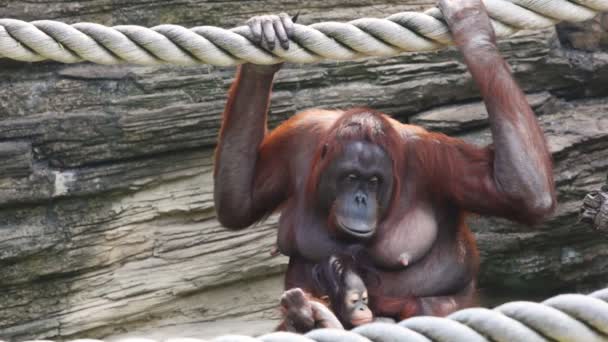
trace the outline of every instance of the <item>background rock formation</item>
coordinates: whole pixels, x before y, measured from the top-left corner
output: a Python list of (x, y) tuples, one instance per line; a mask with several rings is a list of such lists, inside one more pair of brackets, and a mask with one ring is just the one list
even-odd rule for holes
[(603, 185), (601, 189), (588, 193), (583, 200), (583, 205), (581, 206), (580, 217), (582, 221), (591, 225), (595, 229), (603, 231), (608, 231), (608, 181), (607, 184)]
[[(67, 65), (52, 63), (25, 64), (0, 60), (0, 236), (0, 339), (106, 337), (139, 330), (153, 337), (152, 330), (160, 328), (172, 336), (196, 333), (201, 337), (224, 333), (265, 331), (271, 326), (287, 258), (269, 256), (275, 237), (275, 217), (254, 228), (236, 232), (225, 231), (214, 218), (211, 175), (212, 155), (226, 92), (234, 72), (232, 68), (102, 66), (85, 64)], [(524, 293), (546, 297), (556, 291), (599, 288), (608, 285), (608, 238), (578, 221), (578, 211), (586, 192), (600, 188), (608, 171), (608, 62), (606, 24), (599, 19), (585, 24), (559, 26), (559, 31), (525, 32), (500, 44), (539, 117), (554, 155), (560, 204), (554, 219), (534, 229), (494, 219), (471, 218), (483, 256), (480, 287), (494, 301), (499, 291), (518, 296)], [(287, 65), (277, 79), (270, 117), (273, 125), (300, 110), (313, 107), (369, 106), (408, 121), (484, 144), (489, 141), (485, 110), (458, 54), (453, 49), (391, 58), (310, 65)], [(364, 16), (382, 17), (403, 10), (420, 10), (435, 3), (427, 0), (415, 1), (332, 0), (290, 1), (112, 1), (108, 0), (19, 2), (0, 1), (3, 16), (25, 20), (54, 19), (67, 22), (90, 21), (108, 25), (133, 24), (152, 26), (160, 24), (235, 26), (256, 13), (302, 11), (301, 22), (347, 20)], [(206, 323), (217, 319), (254, 320), (244, 324), (221, 325)]]

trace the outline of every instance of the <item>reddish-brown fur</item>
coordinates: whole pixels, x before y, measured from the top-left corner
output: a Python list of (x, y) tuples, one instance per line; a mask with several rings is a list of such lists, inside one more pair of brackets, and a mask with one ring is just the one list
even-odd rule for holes
[[(299, 287), (312, 292), (311, 269), (315, 262), (358, 243), (364, 247), (370, 257), (369, 265), (381, 280), (380, 285), (370, 287), (370, 304), (375, 315), (401, 318), (420, 313), (442, 315), (475, 302), (475, 282), (478, 266), (478, 253), (474, 238), (464, 222), (467, 213), (499, 216), (527, 223), (535, 223), (550, 215), (556, 204), (550, 157), (542, 132), (522, 92), (511, 76), (508, 66), (497, 51), (489, 20), (483, 11), (467, 12), (466, 24), (459, 25), (458, 12), (450, 13), (448, 8), (445, 14), (459, 48), (486, 104), (494, 145), (483, 148), (437, 133), (431, 133), (419, 127), (400, 123), (386, 115), (367, 109), (343, 111), (312, 110), (295, 115), (272, 132), (267, 132), (266, 119), (275, 68), (247, 65), (240, 67), (229, 93), (216, 154), (215, 176), (215, 201), (218, 218), (225, 226), (235, 229), (245, 228), (280, 208), (278, 250), (291, 257), (285, 281), (286, 288)], [(368, 241), (346, 241), (333, 237), (328, 219), (315, 210), (314, 196), (319, 179), (327, 165), (332, 162), (344, 146), (354, 140), (364, 140), (380, 146), (392, 159), (394, 183), (391, 204), (379, 221), (374, 237)], [(401, 254), (407, 256), (407, 267), (399, 262)], [(484, 6), (474, 0), (466, 0), (476, 6)]]

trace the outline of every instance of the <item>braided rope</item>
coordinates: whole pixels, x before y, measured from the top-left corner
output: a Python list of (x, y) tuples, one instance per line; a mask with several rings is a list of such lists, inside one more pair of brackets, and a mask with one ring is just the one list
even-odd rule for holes
[[(100, 64), (114, 64), (127, 63), (147, 65), (162, 64), (194, 65), (205, 64), (228, 66), (248, 62), (259, 64), (274, 64), (283, 61), (298, 63), (313, 63), (324, 59), (337, 60), (350, 60), (370, 56), (391, 56), (404, 52), (436, 50), (452, 43), (448, 28), (442, 20), (441, 12), (436, 7), (423, 12), (405, 12), (394, 14), (384, 19), (362, 18), (345, 23), (323, 22), (307, 26), (296, 24), (294, 36), (287, 51), (278, 46), (270, 52), (253, 44), (248, 26), (237, 27), (230, 30), (209, 26), (202, 26), (189, 29), (175, 25), (163, 25), (147, 28), (131, 25), (109, 27), (92, 23), (80, 23), (69, 25), (59, 22), (46, 20), (27, 22), (14, 19), (0, 19), (0, 56), (21, 61), (32, 62), (52, 60), (64, 63), (87, 61)], [(608, 0), (484, 0), (498, 37), (508, 36), (522, 29), (539, 29), (549, 27), (560, 21), (576, 22), (591, 19), (597, 12), (608, 11)]]
[[(558, 295), (541, 303), (525, 302), (521, 301), (506, 303), (492, 310), (479, 308), (464, 309), (456, 312), (445, 318), (431, 317), (413, 317), (397, 324), (379, 323), (371, 323), (349, 331), (334, 329), (322, 329), (314, 330), (305, 335), (300, 335), (284, 332), (274, 332), (256, 338), (238, 335), (227, 335), (214, 338), (212, 342), (332, 342), (336, 341), (347, 342), (366, 342), (373, 341), (382, 342), (397, 341), (420, 342), (485, 342), (494, 341), (501, 342), (518, 341), (535, 342), (558, 341), (608, 341), (608, 288), (587, 295), (573, 294)], [(203, 342), (203, 340), (192, 338), (172, 338), (163, 341), (170, 342)], [(139, 338), (125, 338), (117, 342), (154, 342), (154, 340)], [(103, 342), (98, 340), (72, 340), (72, 342)]]

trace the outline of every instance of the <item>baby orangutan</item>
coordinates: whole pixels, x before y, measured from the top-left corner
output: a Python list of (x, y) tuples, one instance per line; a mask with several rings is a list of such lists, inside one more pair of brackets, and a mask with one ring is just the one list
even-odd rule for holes
[(368, 305), (368, 295), (366, 286), (355, 270), (354, 259), (350, 256), (339, 256), (333, 255), (327, 260), (316, 265), (313, 269), (313, 275), (316, 287), (315, 294), (320, 295), (320, 300), (298, 288), (287, 290), (281, 298), (281, 306), (283, 311), (284, 319), (278, 329), (298, 333), (304, 333), (317, 328), (328, 328), (349, 329), (373, 321), (373, 315)]

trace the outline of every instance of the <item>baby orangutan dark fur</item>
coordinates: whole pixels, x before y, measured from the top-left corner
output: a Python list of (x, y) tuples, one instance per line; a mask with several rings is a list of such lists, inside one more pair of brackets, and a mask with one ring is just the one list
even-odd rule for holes
[[(363, 324), (370, 323), (373, 319), (373, 315), (368, 305), (368, 294), (366, 286), (356, 270), (354, 257), (350, 255), (334, 255), (313, 267), (313, 276), (315, 283), (315, 297), (305, 293), (300, 289), (294, 289), (286, 291), (282, 298), (281, 305), (283, 309), (284, 320), (279, 329), (295, 332), (304, 333), (315, 328), (323, 327), (342, 328), (350, 329)], [(334, 312), (332, 316), (330, 311), (315, 315), (315, 311), (323, 310), (319, 305), (329, 308)]]

